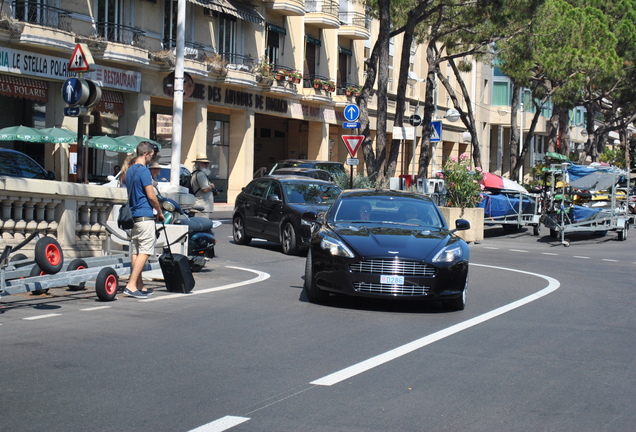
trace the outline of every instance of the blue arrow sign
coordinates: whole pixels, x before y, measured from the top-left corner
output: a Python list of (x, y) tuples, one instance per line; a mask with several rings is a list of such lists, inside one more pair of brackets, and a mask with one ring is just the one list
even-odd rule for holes
[(432, 121), (430, 125), (430, 142), (439, 142), (441, 141), (442, 133), (442, 121), (440, 120), (438, 121)]
[(347, 104), (344, 110), (344, 116), (346, 120), (350, 122), (354, 122), (358, 119), (360, 112), (359, 107), (355, 104)]

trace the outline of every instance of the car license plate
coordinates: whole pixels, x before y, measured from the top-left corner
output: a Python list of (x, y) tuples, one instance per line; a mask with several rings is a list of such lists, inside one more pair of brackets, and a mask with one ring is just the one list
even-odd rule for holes
[(404, 283), (404, 277), (402, 276), (390, 275), (381, 275), (381, 278), (380, 283), (382, 284), (403, 285)]

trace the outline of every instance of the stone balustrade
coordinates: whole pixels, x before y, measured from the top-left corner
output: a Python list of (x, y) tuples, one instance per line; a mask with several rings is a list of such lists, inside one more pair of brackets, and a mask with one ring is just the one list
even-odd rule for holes
[[(114, 206), (124, 204), (127, 200), (126, 189), (64, 182), (5, 177), (0, 177), (0, 252), (7, 245), (16, 246), (36, 230), (40, 230), (59, 241), (67, 258), (96, 256), (101, 254), (106, 237), (106, 230), (99, 224), (115, 217), (112, 210)], [(34, 240), (18, 251), (32, 257), (36, 241)]]

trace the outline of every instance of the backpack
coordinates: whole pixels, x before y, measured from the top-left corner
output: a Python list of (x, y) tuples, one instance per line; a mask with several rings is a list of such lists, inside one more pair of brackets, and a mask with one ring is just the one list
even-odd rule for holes
[(189, 177), (185, 177), (187, 178), (187, 185), (181, 185), (188, 188), (188, 192), (193, 195), (195, 195), (200, 189), (200, 188), (197, 180), (197, 189), (195, 190), (192, 185), (192, 181), (193, 179), (200, 170), (194, 170)]

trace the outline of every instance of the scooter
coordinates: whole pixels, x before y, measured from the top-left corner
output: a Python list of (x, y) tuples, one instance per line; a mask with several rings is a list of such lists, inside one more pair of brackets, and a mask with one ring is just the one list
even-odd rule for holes
[(213, 229), (221, 225), (221, 221), (211, 220), (206, 217), (199, 217), (195, 216), (196, 212), (204, 209), (196, 206), (186, 209), (182, 208), (177, 202), (169, 198), (162, 197), (158, 197), (162, 208), (166, 224), (184, 225), (188, 225), (188, 256), (190, 267), (193, 272), (198, 272), (203, 268), (207, 260), (215, 256), (215, 247), (216, 241)]

